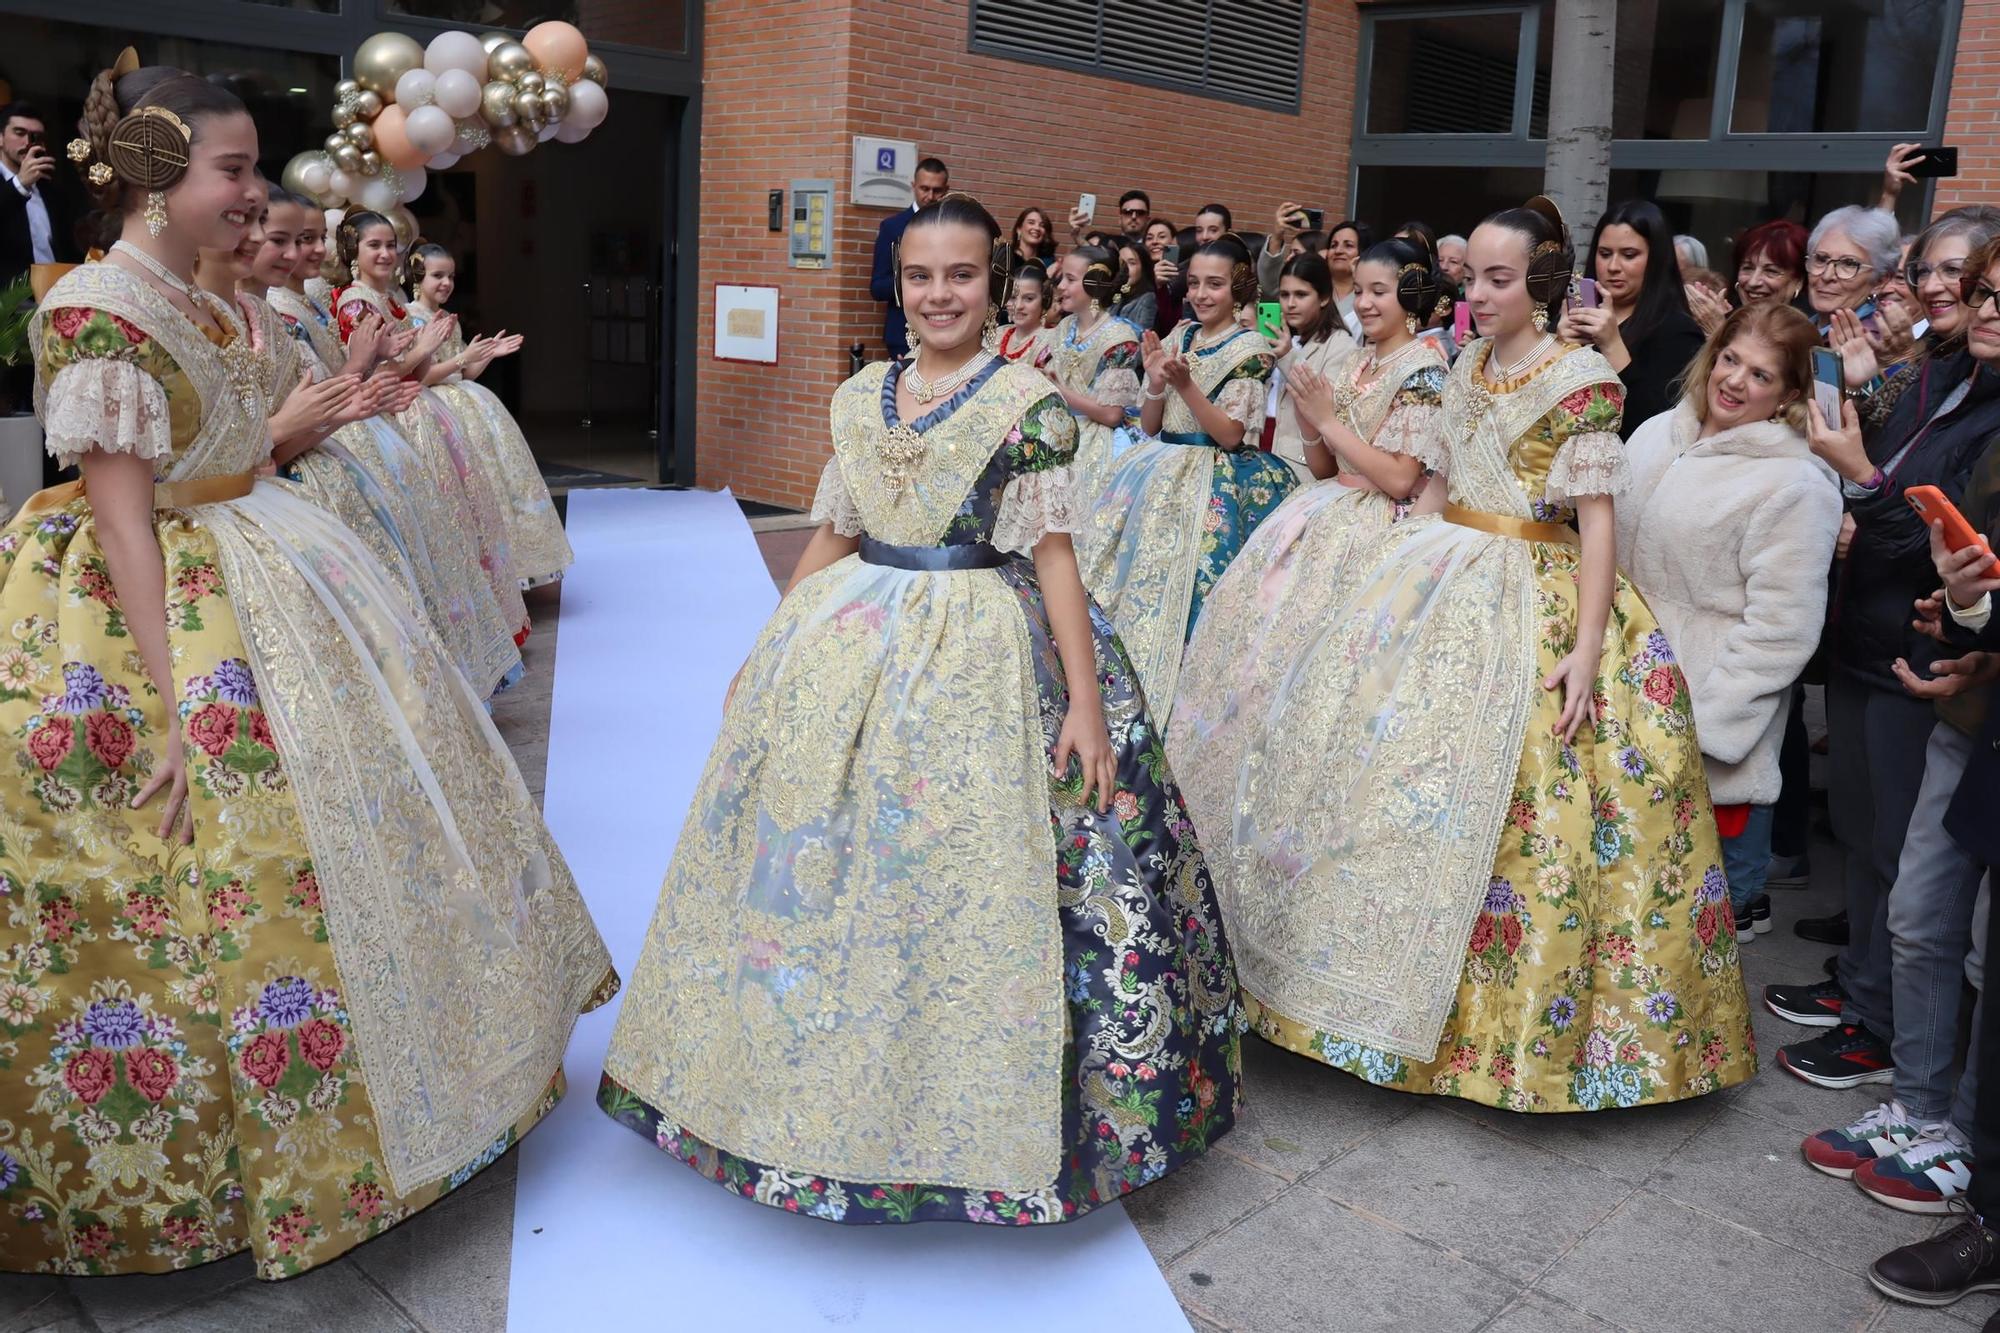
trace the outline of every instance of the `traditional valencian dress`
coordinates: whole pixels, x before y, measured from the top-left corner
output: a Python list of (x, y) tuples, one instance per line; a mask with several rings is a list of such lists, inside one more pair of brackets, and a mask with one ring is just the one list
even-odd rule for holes
[[(1141, 349), (1142, 331), (1125, 320), (1107, 315), (1088, 334), (1079, 335), (1077, 316), (1067, 315), (1057, 324), (1048, 341), (1053, 352), (1043, 369), (1065, 389), (1132, 412), (1139, 407), (1142, 384)], [(1078, 417), (1079, 437), (1076, 466), (1084, 496), (1093, 496), (1108, 474), (1113, 457), (1116, 428)]]
[[(479, 693), (489, 694), (520, 679), (523, 668), (513, 635), (481, 567), (471, 514), (460, 489), (440, 487), (417, 448), (381, 415), (340, 428), (330, 440), (296, 457), (280, 473), (304, 486), (314, 500), (337, 514), (343, 501), (338, 472), (358, 467), (378, 484), (373, 491), (364, 491), (371, 504), (380, 502), (400, 539), (425, 611), (451, 657)], [(327, 379), (345, 363), (345, 350), (331, 315), (311, 299), (282, 288), (272, 288), (267, 299), (299, 344), (299, 363)], [(438, 469), (449, 471), (450, 459), (440, 450), (433, 456)]]
[[(474, 694), (364, 545), (285, 482), (253, 478), (269, 451), (265, 385), (241, 322), (220, 347), (138, 276), (108, 261), (63, 276), (33, 318), (38, 400), (52, 451), (67, 464), (93, 448), (152, 460), (178, 719), (165, 716), (114, 591), (91, 504), (78, 483), (36, 495), (0, 536), (0, 730), (15, 746), (0, 782), (0, 1009), (10, 1073), (0, 1092), (0, 1267), (81, 1275), (172, 1271), (252, 1249), (260, 1277), (284, 1278), (328, 1261), (452, 1191), (503, 1152), (561, 1096), (561, 1061), (576, 1015), (616, 989), (607, 953), (508, 753)], [(195, 844), (160, 841), (161, 797), (135, 812), (128, 802), (163, 759), (170, 724), (184, 735)]]
[[(1184, 658), (1168, 733), (1168, 758), (1182, 788), (1216, 881), (1235, 949), (1247, 950), (1241, 934), (1250, 922), (1263, 928), (1278, 905), (1244, 893), (1244, 875), (1233, 866), (1245, 853), (1235, 845), (1235, 808), (1252, 739), (1285, 720), (1293, 708), (1339, 707), (1344, 700), (1301, 697), (1319, 678), (1293, 670), (1328, 619), (1341, 611), (1389, 541), (1390, 527), (1410, 507), (1373, 488), (1329, 477), (1298, 489), (1254, 532), (1211, 592)], [(1442, 468), (1446, 456), (1440, 402), (1447, 369), (1434, 343), (1411, 341), (1365, 387), (1359, 383), (1369, 358), (1355, 355), (1337, 363), (1334, 406), (1355, 434), (1385, 452), (1416, 459), (1429, 469)], [(1267, 793), (1284, 808), (1263, 811), (1263, 821), (1279, 826), (1306, 817), (1327, 795), (1317, 783)], [(1253, 874), (1248, 877), (1261, 893), (1269, 888)], [(1283, 949), (1287, 941), (1272, 938), (1265, 945)], [(1351, 463), (1338, 459), (1342, 472), (1352, 474)]]
[[(511, 555), (524, 589), (559, 580), (574, 558), (560, 519), (529, 444), (515, 419), (492, 391), (476, 381), (455, 375), (435, 387), (439, 395), (478, 440), (470, 459), (483, 468), (498, 501), (501, 519), (507, 528)], [(439, 347), (437, 357), (448, 359), (459, 354), (466, 346), (462, 331), (456, 329)], [(420, 328), (431, 316), (414, 303), (407, 308), (412, 325)]]
[(834, 448), (813, 512), (862, 549), (794, 585), (747, 661), (683, 831), (611, 1045), (599, 1102), (608, 1113), (725, 1188), (762, 1203), (848, 1223), (948, 1220), (1015, 1224), (1063, 1222), (1186, 1165), (1232, 1125), (1237, 1108), (1240, 1015), (1232, 966), (1203, 862), (1123, 649), (1094, 610), (1094, 650), (1119, 783), (1109, 814), (1078, 804), (1079, 783), (1049, 776), (1068, 702), (1065, 679), (1032, 563), (1009, 555), (1073, 525), (1074, 419), (1039, 371), (996, 361), (919, 421), (898, 419), (896, 367), (871, 365), (835, 393)]
[(1178, 392), (1168, 391), (1160, 437), (1124, 453), (1095, 499), (1078, 549), (1085, 585), (1103, 608), (1130, 653), (1152, 707), (1163, 716), (1174, 698), (1184, 645), (1199, 619), (1204, 599), (1254, 529), (1295, 487), (1298, 479), (1284, 462), (1256, 448), (1265, 415), (1269, 371), (1264, 340), (1251, 330), (1236, 329), (1210, 344), (1199, 343), (1200, 326), (1186, 321), (1167, 337), (1167, 349), (1187, 357), (1194, 382), (1209, 399), (1245, 428), (1241, 447), (1223, 450), (1205, 433)]
[(1718, 839), (1685, 681), (1649, 609), (1625, 578), (1617, 576), (1596, 680), (1594, 714), (1567, 745), (1557, 731), (1562, 692), (1540, 687), (1575, 642), (1580, 560), (1573, 501), (1617, 492), (1626, 472), (1618, 431), (1622, 394), (1615, 373), (1597, 352), (1572, 348), (1516, 380), (1489, 387), (1481, 377), (1492, 344), (1478, 340), (1460, 358), (1443, 392), (1450, 500), (1442, 521), (1406, 521), (1343, 609), (1324, 616), (1245, 751), (1232, 819), (1238, 858), (1229, 866), (1245, 1000), (1259, 1033), (1284, 1047), (1397, 1089), (1457, 1096), (1516, 1111), (1596, 1110), (1699, 1096), (1750, 1078), (1756, 1063)]
[[(474, 459), (484, 434), (474, 435), (434, 388), (426, 388), (411, 407), (395, 418), (396, 427), (417, 446), (429, 465), (435, 482), (452, 500), (453, 506), (471, 515), (471, 537), (478, 546), (480, 567), (517, 644), (525, 640), (529, 621), (499, 500), (490, 483), (486, 467)], [(358, 281), (333, 293), (333, 309), (342, 345), (351, 337), (360, 320), (371, 313), (380, 316), (389, 330), (412, 327), (405, 304)]]

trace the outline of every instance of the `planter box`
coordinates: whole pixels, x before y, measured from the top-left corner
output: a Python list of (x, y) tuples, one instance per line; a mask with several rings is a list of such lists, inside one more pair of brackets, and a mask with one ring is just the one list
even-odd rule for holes
[(44, 436), (38, 419), (32, 415), (0, 416), (0, 514), (9, 520), (29, 497), (42, 489)]

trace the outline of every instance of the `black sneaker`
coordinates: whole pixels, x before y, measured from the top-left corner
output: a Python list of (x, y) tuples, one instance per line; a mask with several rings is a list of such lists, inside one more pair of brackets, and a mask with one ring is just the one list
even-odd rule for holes
[(1771, 933), (1773, 926), (1771, 915), (1771, 901), (1767, 892), (1754, 897), (1748, 907), (1754, 933), (1760, 935)]
[(1805, 855), (1791, 856), (1780, 856), (1774, 854), (1767, 865), (1766, 888), (1793, 889), (1802, 889), (1808, 886), (1810, 875), (1809, 865)]
[(1838, 954), (1833, 954), (1826, 957), (1823, 964), (1823, 970), (1830, 979), (1838, 976)]
[(1737, 941), (1741, 944), (1751, 942), (1754, 938), (1753, 906), (1747, 904), (1734, 910), (1734, 922)]
[(1893, 1080), (1894, 1068), (1889, 1046), (1860, 1025), (1842, 1024), (1822, 1036), (1781, 1049), (1777, 1058), (1779, 1065), (1803, 1080), (1823, 1088), (1844, 1089), (1867, 1083), (1888, 1083)]
[(1962, 1223), (1931, 1238), (1890, 1251), (1875, 1262), (1868, 1271), (1871, 1283), (1887, 1296), (1900, 1301), (1931, 1307), (1946, 1306), (1976, 1292), (2000, 1291), (2000, 1237), (1966, 1207)]
[(1794, 933), (1805, 940), (1837, 946), (1845, 946), (1849, 940), (1849, 926), (1845, 911), (1832, 916), (1800, 919), (1794, 926)]
[(1763, 991), (1763, 998), (1767, 1008), (1779, 1016), (1799, 1025), (1814, 1027), (1833, 1027), (1839, 1025), (1846, 994), (1837, 980), (1829, 979), (1825, 981), (1792, 985), (1767, 985)]

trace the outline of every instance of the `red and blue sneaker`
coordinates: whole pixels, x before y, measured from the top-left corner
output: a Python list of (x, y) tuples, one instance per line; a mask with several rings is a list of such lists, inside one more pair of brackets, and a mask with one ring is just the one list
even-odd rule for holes
[(1779, 1065), (1804, 1081), (1830, 1089), (1844, 1089), (1867, 1083), (1892, 1082), (1894, 1069), (1889, 1046), (1859, 1024), (1840, 1024), (1822, 1036), (1782, 1048), (1777, 1057)]
[(1895, 1155), (1924, 1138), (1924, 1127), (1908, 1115), (1899, 1101), (1892, 1100), (1881, 1104), (1848, 1126), (1822, 1131), (1805, 1139), (1801, 1150), (1809, 1165), (1826, 1174), (1843, 1179), (1852, 1178), (1858, 1168)]
[(1948, 1124), (1926, 1126), (1926, 1136), (1904, 1150), (1858, 1167), (1852, 1177), (1856, 1185), (1877, 1201), (1904, 1212), (1924, 1214), (1950, 1213), (1952, 1201), (1964, 1195), (1972, 1180), (1973, 1157), (1968, 1141)]

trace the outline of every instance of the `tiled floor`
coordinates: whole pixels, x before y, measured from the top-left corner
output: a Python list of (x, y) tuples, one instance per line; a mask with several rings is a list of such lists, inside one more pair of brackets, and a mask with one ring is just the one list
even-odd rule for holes
[[(1861, 1274), (1880, 1251), (1926, 1234), (1937, 1224), (1880, 1208), (1847, 1184), (1809, 1171), (1797, 1156), (1800, 1136), (1865, 1110), (1880, 1090), (1823, 1093), (1771, 1067), (1745, 1087), (1690, 1103), (1594, 1116), (1515, 1117), (1462, 1103), (1389, 1093), (1250, 1039), (1246, 1043), (1247, 1114), (1207, 1159), (1135, 1196), (1129, 1211), (1198, 1330), (1276, 1333), (1414, 1330), (1429, 1333), (1757, 1332), (1967, 1333), (1996, 1308), (1987, 1296), (1938, 1312), (1897, 1307), (1876, 1297)], [(257, 1284), (244, 1257), (173, 1276), (100, 1279), (0, 1277), (0, 1333), (218, 1330), (485, 1333), (504, 1328), (515, 1167), (511, 1154), (453, 1197), (342, 1260), (286, 1284)], [(525, 682), (500, 700), (495, 714), (533, 791), (542, 790), (558, 589), (530, 594), (536, 623)], [(1749, 984), (1817, 977), (1825, 950), (1794, 938), (1790, 922), (1831, 908), (1833, 854), (1821, 845), (1813, 890), (1774, 894), (1780, 929), (1745, 950)], [(762, 538), (776, 578), (787, 574), (805, 535), (780, 531)], [(1803, 1033), (1757, 1008), (1757, 1034), (1765, 1058)]]

